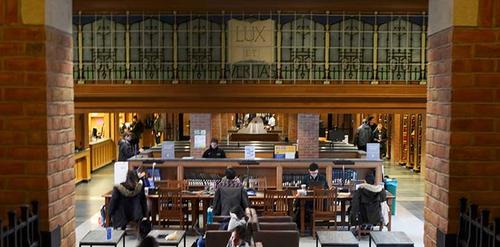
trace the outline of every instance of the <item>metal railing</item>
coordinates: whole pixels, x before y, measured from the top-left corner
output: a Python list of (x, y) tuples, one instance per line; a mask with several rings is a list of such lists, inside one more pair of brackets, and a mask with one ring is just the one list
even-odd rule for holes
[(493, 222), (490, 222), (490, 211), (486, 209), (481, 210), (479, 215), (478, 205), (474, 204), (468, 205), (467, 199), (463, 198), (460, 201), (460, 207), (459, 230), (457, 238), (457, 247), (500, 247), (500, 218), (495, 218)]
[(21, 206), (20, 209), (21, 214), (19, 219), (16, 217), (16, 213), (11, 210), (8, 214), (8, 223), (7, 227), (3, 227), (3, 223), (0, 218), (0, 247), (36, 247), (41, 246), (40, 240), (41, 241), (39, 225), (38, 202), (34, 201), (31, 204), (31, 209), (27, 206)]
[(241, 13), (223, 11), (216, 13), (184, 13), (172, 12), (152, 14), (115, 13), (79, 14), (73, 16), (74, 78), (77, 83), (132, 83), (137, 84), (164, 83), (223, 83), (278, 84), (425, 84), (427, 71), (426, 45), (427, 13), (384, 14), (380, 13), (335, 13), (326, 11), (322, 13), (276, 12)]

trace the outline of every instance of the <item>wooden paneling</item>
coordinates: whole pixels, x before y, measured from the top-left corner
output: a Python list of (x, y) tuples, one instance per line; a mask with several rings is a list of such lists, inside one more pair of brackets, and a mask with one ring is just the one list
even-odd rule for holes
[(426, 106), (426, 85), (233, 85), (187, 85), (183, 84), (173, 85), (87, 85), (74, 85), (75, 95), (75, 111), (80, 112), (117, 111), (134, 111), (151, 112), (155, 111), (174, 112), (323, 112), (348, 113), (366, 112), (389, 113), (424, 113)]
[(74, 156), (75, 162), (74, 167), (75, 179), (75, 183), (78, 183), (84, 181), (89, 181), (91, 178), (91, 165), (90, 152), (90, 148), (89, 150), (88, 148), (83, 151), (77, 153), (76, 152)]
[(254, 11), (275, 11), (279, 10), (286, 11), (316, 11), (323, 12), (327, 10), (332, 11), (378, 11), (399, 12), (403, 11), (418, 12), (427, 11), (428, 7), (428, 0), (380, 0), (376, 1), (368, 0), (310, 0), (306, 1), (300, 0), (275, 0), (271, 1), (263, 0), (252, 0), (254, 1), (240, 0), (227, 1), (221, 0), (171, 0), (167, 1), (151, 0), (144, 0), (140, 1), (134, 0), (73, 0), (73, 9), (75, 13), (79, 11), (86, 12), (96, 12), (104, 11), (123, 12), (127, 11), (134, 12), (151, 12), (175, 10), (178, 11), (215, 11), (219, 12), (223, 10), (228, 11), (243, 11), (247, 12)]
[(112, 139), (105, 139), (105, 140), (97, 141), (99, 142), (90, 143), (90, 150), (92, 171), (94, 171), (112, 162), (115, 158), (115, 145)]
[[(259, 164), (250, 166), (248, 171), (251, 176), (261, 177), (265, 177), (270, 188), (282, 189), (282, 178), (283, 174), (291, 173), (302, 173), (306, 174), (308, 165), (313, 161), (318, 164), (320, 168), (320, 172), (324, 173), (330, 186), (332, 182), (332, 174), (333, 168), (342, 168), (342, 166), (333, 164), (333, 159), (299, 160), (282, 160), (264, 159), (259, 161)], [(184, 160), (179, 159), (175, 160), (155, 160), (156, 164), (156, 168), (160, 169), (161, 173), (162, 179), (167, 179), (162, 176), (170, 178), (174, 177), (173, 169), (177, 169), (177, 180), (185, 179), (191, 174), (197, 174), (201, 173), (208, 174), (217, 174), (222, 175), (225, 168), (231, 167), (235, 169), (239, 176), (247, 174), (247, 167), (238, 163), (242, 160), (232, 159), (206, 160)], [(355, 164), (349, 166), (349, 169), (357, 170), (360, 177), (364, 178), (364, 174), (371, 170), (375, 170), (376, 183), (382, 182), (382, 161), (369, 161), (361, 159), (354, 159)], [(129, 160), (129, 169), (141, 166), (148, 167), (152, 167), (152, 159), (141, 159), (139, 160)]]

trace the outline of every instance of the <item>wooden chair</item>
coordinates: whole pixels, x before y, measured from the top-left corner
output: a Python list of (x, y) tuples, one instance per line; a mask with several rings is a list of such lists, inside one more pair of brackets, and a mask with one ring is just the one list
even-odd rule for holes
[(313, 203), (313, 211), (311, 219), (312, 230), (313, 238), (315, 238), (316, 234), (316, 221), (328, 221), (328, 228), (330, 225), (330, 220), (334, 220), (334, 229), (337, 230), (337, 209), (336, 205), (337, 193), (335, 188), (326, 190), (317, 190), (319, 189), (314, 190)]
[(169, 226), (171, 221), (179, 222), (180, 227), (184, 230), (184, 225), (188, 226), (188, 219), (186, 216), (186, 208), (182, 201), (182, 193), (181, 189), (177, 188), (164, 188), (160, 187), (158, 193), (158, 207), (159, 221), (164, 227), (165, 225)]
[(290, 190), (264, 190), (264, 215), (269, 216), (287, 216), (290, 214), (290, 210), (288, 197), (290, 196)]
[(249, 184), (250, 182), (250, 187), (258, 191), (265, 191), (267, 188), (267, 180), (264, 176), (263, 178), (256, 178), (250, 179)]

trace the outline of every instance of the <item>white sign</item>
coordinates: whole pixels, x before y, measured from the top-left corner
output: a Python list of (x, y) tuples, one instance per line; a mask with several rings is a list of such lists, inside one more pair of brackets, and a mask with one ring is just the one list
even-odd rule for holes
[[(194, 148), (197, 149), (205, 149), (206, 147), (206, 131), (204, 130), (199, 130), (199, 132), (196, 131), (198, 130), (195, 130), (194, 133), (195, 133), (194, 138)], [(198, 133), (199, 133), (200, 134), (195, 134)]]
[(348, 144), (349, 139), (349, 135), (344, 135), (344, 140), (342, 141), (346, 144)]
[(249, 160), (254, 159), (255, 159), (256, 156), (255, 151), (255, 146), (245, 146), (245, 159)]
[(228, 20), (228, 31), (229, 35), (228, 40), (228, 62), (231, 64), (237, 63), (243, 61), (254, 61), (263, 62), (269, 64), (273, 63), (275, 54), (274, 47), (274, 26), (275, 28), (274, 20), (268, 19), (269, 20), (249, 22), (234, 19)]
[(162, 143), (162, 147), (161, 154), (162, 159), (174, 159), (175, 157), (175, 142), (171, 141), (166, 141)]
[(128, 170), (128, 162), (115, 162), (114, 165), (114, 184), (119, 184), (126, 181), (126, 178)]
[(370, 160), (379, 160), (380, 158), (380, 144), (378, 143), (368, 143), (367, 146), (367, 159)]
[(295, 159), (295, 152), (285, 152), (285, 159)]

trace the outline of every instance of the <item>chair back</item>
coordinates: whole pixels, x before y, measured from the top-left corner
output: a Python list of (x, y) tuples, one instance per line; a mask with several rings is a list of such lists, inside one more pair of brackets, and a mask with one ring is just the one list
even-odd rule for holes
[(157, 181), (156, 183), (159, 188), (165, 188), (174, 189), (187, 190), (188, 188), (188, 184), (187, 180), (180, 180), (182, 181), (174, 180), (160, 180), (162, 181)]
[(336, 214), (336, 207), (337, 193), (335, 188), (331, 188), (333, 189), (323, 190), (314, 190), (313, 209), (313, 213), (330, 213), (334, 215)]
[(289, 190), (265, 190), (264, 193), (264, 206), (265, 210), (264, 211), (265, 215), (284, 216), (290, 215), (289, 214), (289, 202), (288, 198), (290, 194)]
[(158, 193), (158, 209), (160, 220), (165, 219), (183, 219), (183, 211), (182, 194), (181, 189), (177, 188), (164, 188), (160, 187)]

